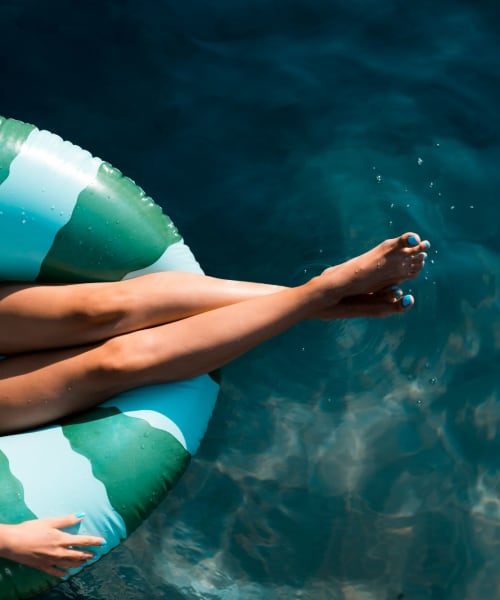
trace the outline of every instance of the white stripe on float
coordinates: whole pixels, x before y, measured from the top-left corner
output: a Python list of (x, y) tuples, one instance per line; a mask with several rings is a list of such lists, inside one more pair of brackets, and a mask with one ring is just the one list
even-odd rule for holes
[(158, 260), (149, 266), (139, 270), (131, 272), (125, 275), (124, 279), (128, 279), (149, 273), (161, 271), (178, 271), (191, 272), (203, 274), (202, 269), (189, 248), (182, 240), (169, 246)]
[(102, 160), (94, 157), (86, 151), (52, 133), (35, 129), (28, 137), (17, 156), (11, 163), (9, 175), (0, 186), (0, 228), (2, 232), (2, 247), (9, 250), (0, 254), (0, 279), (33, 280), (37, 277), (41, 264), (51, 247), (57, 233), (70, 219), (80, 193), (95, 179)]
[(194, 454), (197, 450), (211, 416), (217, 398), (219, 387), (207, 374), (196, 378), (173, 383), (148, 386), (128, 391), (106, 402), (105, 406), (116, 407), (124, 414), (130, 417), (143, 419), (153, 427), (166, 431), (175, 437), (190, 454)]
[(126, 527), (123, 520), (110, 504), (104, 484), (93, 475), (91, 462), (84, 456), (74, 451), (59, 426), (47, 428), (0, 438), (0, 448), (8, 458), (11, 472), (22, 484), (24, 491), (24, 503), (38, 518), (62, 516), (81, 512), (85, 512), (86, 516), (79, 528), (78, 533), (104, 536), (108, 543), (106, 549), (110, 549), (119, 543), (120, 539), (126, 537)]

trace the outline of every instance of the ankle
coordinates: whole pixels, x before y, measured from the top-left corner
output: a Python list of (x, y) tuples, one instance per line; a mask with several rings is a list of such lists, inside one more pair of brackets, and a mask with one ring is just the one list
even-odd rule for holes
[(336, 304), (342, 299), (342, 295), (338, 293), (335, 288), (328, 284), (325, 277), (322, 275), (314, 277), (303, 286), (307, 295), (309, 307), (310, 307), (312, 318), (316, 318), (316, 315), (322, 311), (331, 307)]

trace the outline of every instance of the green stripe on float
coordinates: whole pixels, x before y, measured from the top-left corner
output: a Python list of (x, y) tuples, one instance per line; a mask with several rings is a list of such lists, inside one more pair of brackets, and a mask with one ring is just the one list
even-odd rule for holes
[(81, 416), (65, 421), (63, 425), (63, 432), (74, 451), (84, 455), (91, 462), (93, 475), (105, 485), (110, 503), (123, 519), (126, 525), (128, 534), (138, 527), (145, 518), (158, 504), (176, 483), (189, 464), (190, 455), (178, 441), (168, 432), (151, 427), (146, 421), (124, 415), (114, 408), (99, 407)]
[(24, 492), (22, 484), (17, 477), (14, 476), (11, 471), (8, 458), (1, 450), (0, 452), (0, 498), (3, 500), (0, 504), (0, 523), (18, 523), (30, 519), (36, 518), (36, 516), (27, 506), (24, 501)]
[(155, 262), (170, 245), (182, 239), (173, 223), (141, 188), (107, 163), (102, 163), (94, 182), (80, 193), (70, 221), (58, 231), (52, 246), (44, 260), (37, 280), (74, 282), (81, 281), (106, 281), (122, 279), (129, 272), (145, 268)]
[(11, 163), (15, 158), (29, 135), (36, 127), (13, 119), (6, 119), (0, 116), (0, 186), (7, 177), (8, 177)]
[[(3, 558), (0, 561), (0, 599), (5, 600), (16, 600), (20, 597), (26, 597), (27, 591), (44, 591), (57, 580), (38, 571)], [(36, 516), (25, 504), (22, 484), (11, 472), (7, 456), (0, 450), (0, 497), (2, 501), (0, 505), (0, 523), (8, 523), (13, 524), (36, 518)]]

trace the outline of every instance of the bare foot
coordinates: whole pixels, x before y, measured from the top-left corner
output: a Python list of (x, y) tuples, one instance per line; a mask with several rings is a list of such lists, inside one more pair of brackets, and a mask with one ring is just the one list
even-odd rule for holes
[(367, 252), (340, 265), (328, 268), (315, 280), (315, 284), (323, 288), (323, 293), (331, 296), (331, 305), (339, 302), (340, 298), (373, 293), (398, 284), (407, 279), (415, 279), (425, 264), (426, 253), (424, 251), (431, 247), (429, 241), (421, 241), (419, 236), (414, 233), (406, 233), (396, 238), (387, 240)]
[(345, 297), (339, 302), (319, 315), (320, 319), (329, 320), (359, 318), (382, 318), (408, 311), (414, 305), (414, 298), (410, 295), (404, 295), (400, 288), (388, 288), (378, 292)]

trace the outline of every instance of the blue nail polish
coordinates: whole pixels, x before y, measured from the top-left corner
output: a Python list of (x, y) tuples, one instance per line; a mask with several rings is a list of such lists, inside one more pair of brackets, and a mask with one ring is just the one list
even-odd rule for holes
[(101, 546), (105, 546), (107, 545), (107, 541), (105, 540), (104, 539), (101, 543)]
[(396, 290), (395, 288), (395, 297), (396, 299), (400, 299), (403, 295), (403, 291), (402, 290), (397, 288)]
[(407, 239), (408, 245), (413, 247), (418, 245), (419, 243), (418, 239), (414, 235), (410, 235)]
[(402, 298), (401, 303), (403, 307), (407, 307), (412, 304), (413, 299), (411, 295), (406, 295)]
[(78, 512), (80, 513), (76, 513), (75, 516), (77, 519), (81, 519), (85, 517), (85, 512)]
[(424, 243), (425, 248), (428, 249), (432, 246), (431, 245), (430, 242), (426, 240)]

